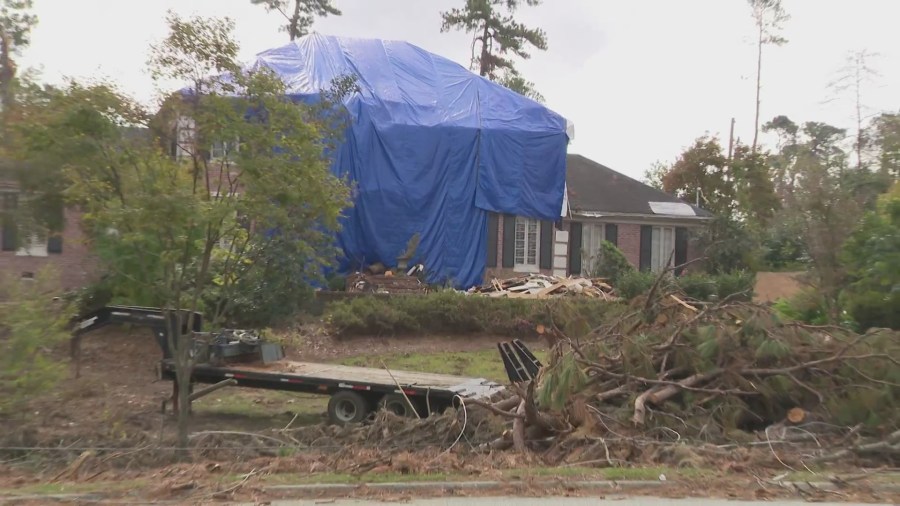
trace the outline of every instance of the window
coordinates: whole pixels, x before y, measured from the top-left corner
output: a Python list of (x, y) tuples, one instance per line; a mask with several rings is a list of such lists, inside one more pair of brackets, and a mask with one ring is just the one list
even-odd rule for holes
[(592, 276), (596, 268), (595, 261), (597, 259), (601, 244), (604, 239), (604, 225), (597, 223), (584, 223), (582, 226), (582, 272)]
[(674, 228), (654, 226), (652, 230), (651, 255), (651, 272), (660, 272), (668, 266), (674, 261), (675, 239), (675, 233)]
[(177, 159), (181, 159), (190, 157), (194, 150), (195, 130), (195, 122), (190, 118), (182, 116), (177, 119), (175, 126), (175, 145), (173, 150)]
[(2, 227), (2, 233), (0, 233), (0, 248), (3, 251), (17, 251), (17, 228), (14, 215), (17, 208), (18, 200), (18, 194), (13, 191), (5, 191), (0, 194), (0, 227)]
[(218, 141), (214, 142), (210, 150), (210, 160), (226, 159), (233, 154), (239, 152), (239, 142), (236, 140), (232, 141)]
[(540, 224), (539, 220), (522, 217), (516, 217), (515, 224), (514, 270), (522, 272), (539, 272), (539, 250)]
[(32, 236), (29, 240), (18, 249), (16, 253), (17, 256), (25, 256), (44, 257), (48, 256), (48, 244), (46, 239), (41, 239), (36, 236)]

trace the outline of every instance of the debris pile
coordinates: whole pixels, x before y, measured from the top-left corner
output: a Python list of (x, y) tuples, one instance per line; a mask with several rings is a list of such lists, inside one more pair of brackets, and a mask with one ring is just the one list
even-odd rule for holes
[(353, 274), (347, 277), (346, 284), (346, 291), (352, 293), (371, 293), (394, 294), (420, 294), (428, 292), (428, 285), (424, 283), (418, 278), (413, 276), (387, 274), (392, 271), (388, 271), (384, 274), (376, 274), (359, 273)]
[[(879, 328), (860, 335), (840, 327), (814, 326), (784, 321), (768, 307), (725, 299), (715, 304), (699, 302), (663, 287), (658, 280), (648, 295), (634, 299), (622, 317), (576, 335), (566, 335), (554, 326), (543, 333), (551, 349), (550, 358), (534, 380), (512, 385), (513, 397), (484, 407), (508, 420), (508, 432), (494, 447), (512, 447), (523, 453), (538, 452), (546, 462), (568, 462), (597, 459), (612, 465), (618, 459), (627, 459), (636, 446), (691, 443), (713, 445), (718, 452), (743, 445), (764, 445), (778, 461), (800, 469), (809, 464), (848, 458), (895, 465), (900, 459), (900, 333)], [(613, 450), (613, 441), (626, 441), (625, 447)]]
[(612, 287), (601, 278), (570, 277), (566, 278), (537, 274), (500, 280), (494, 279), (487, 285), (473, 288), (468, 292), (479, 295), (493, 297), (522, 298), (539, 299), (552, 297), (577, 296), (596, 298), (608, 301), (618, 300)]

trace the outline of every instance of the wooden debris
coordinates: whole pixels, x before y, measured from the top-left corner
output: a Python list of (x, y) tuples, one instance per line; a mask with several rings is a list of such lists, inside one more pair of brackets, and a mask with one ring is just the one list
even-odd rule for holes
[(363, 293), (407, 294), (416, 293), (426, 293), (429, 286), (414, 276), (395, 275), (392, 271), (388, 271), (384, 274), (376, 275), (371, 274), (359, 273), (354, 274), (347, 277), (346, 286), (346, 292)]
[(539, 299), (570, 296), (576, 296), (596, 298), (608, 301), (618, 300), (613, 288), (601, 278), (593, 279), (581, 277), (572, 277), (564, 278), (537, 274), (500, 280), (494, 278), (486, 285), (470, 289), (469, 293), (482, 296), (533, 299)]

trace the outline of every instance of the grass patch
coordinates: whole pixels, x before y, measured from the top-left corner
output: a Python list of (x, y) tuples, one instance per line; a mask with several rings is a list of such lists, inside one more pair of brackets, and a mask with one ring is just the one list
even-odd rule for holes
[(194, 402), (192, 408), (195, 413), (203, 415), (236, 416), (255, 418), (271, 418), (275, 416), (290, 418), (295, 414), (299, 414), (294, 424), (313, 423), (321, 422), (321, 415), (326, 411), (328, 396), (323, 396), (275, 391), (251, 390), (235, 388), (225, 390), (222, 394), (209, 396)]
[(12, 488), (0, 488), (0, 496), (33, 495), (83, 494), (106, 492), (119, 492), (131, 489), (136, 489), (147, 486), (150, 482), (142, 477), (129, 480), (109, 482), (102, 481), (87, 483), (38, 483)]
[(554, 323), (565, 330), (577, 326), (596, 326), (623, 310), (623, 305), (589, 298), (577, 297), (546, 299), (542, 300), (495, 298), (467, 295), (452, 291), (443, 291), (423, 295), (388, 297), (361, 297), (332, 303), (325, 310), (325, 320), (335, 333), (343, 336), (364, 335), (406, 335), (420, 333), (443, 335), (460, 335), (486, 333), (498, 336), (518, 337), (533, 333), (536, 325)]
[[(506, 373), (498, 351), (494, 349), (463, 352), (415, 353), (376, 355), (364, 355), (342, 359), (340, 364), (364, 367), (383, 368), (382, 363), (390, 369), (454, 375), (483, 378), (501, 382), (507, 381)], [(535, 355), (541, 360), (546, 359), (546, 351), (535, 351)]]

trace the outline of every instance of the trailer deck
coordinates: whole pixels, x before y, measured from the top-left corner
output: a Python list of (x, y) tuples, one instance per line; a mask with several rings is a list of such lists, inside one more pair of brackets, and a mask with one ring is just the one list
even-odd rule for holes
[[(77, 361), (81, 335), (109, 324), (124, 323), (150, 327), (162, 351), (163, 358), (158, 364), (159, 378), (173, 381), (173, 407), (178, 400), (174, 355), (169, 348), (171, 337), (193, 333), (192, 344), (196, 362), (191, 369), (190, 384), (204, 383), (213, 385), (190, 395), (188, 403), (223, 387), (232, 386), (329, 395), (328, 415), (331, 420), (340, 424), (362, 422), (377, 409), (386, 409), (403, 416), (426, 416), (468, 399), (486, 399), (505, 389), (503, 385), (486, 379), (440, 374), (284, 360), (284, 348), (274, 343), (266, 343), (256, 334), (244, 331), (224, 329), (218, 332), (202, 333), (202, 315), (189, 312), (127, 306), (107, 306), (85, 316), (72, 338), (72, 352)], [(519, 339), (509, 343), (497, 343), (509, 380), (514, 383), (533, 380), (542, 365)]]
[[(269, 364), (237, 364), (222, 366), (199, 364), (194, 366), (192, 380), (197, 383), (216, 383), (230, 379), (236, 380), (235, 386), (310, 393), (331, 394), (344, 390), (354, 391), (373, 396), (393, 394), (404, 394), (414, 401), (418, 400), (438, 406), (448, 406), (456, 396), (466, 399), (478, 399), (490, 397), (504, 388), (501, 384), (486, 379), (449, 375), (319, 363), (301, 362), (283, 360)], [(162, 379), (175, 380), (174, 363), (170, 360), (162, 360), (160, 373)]]

